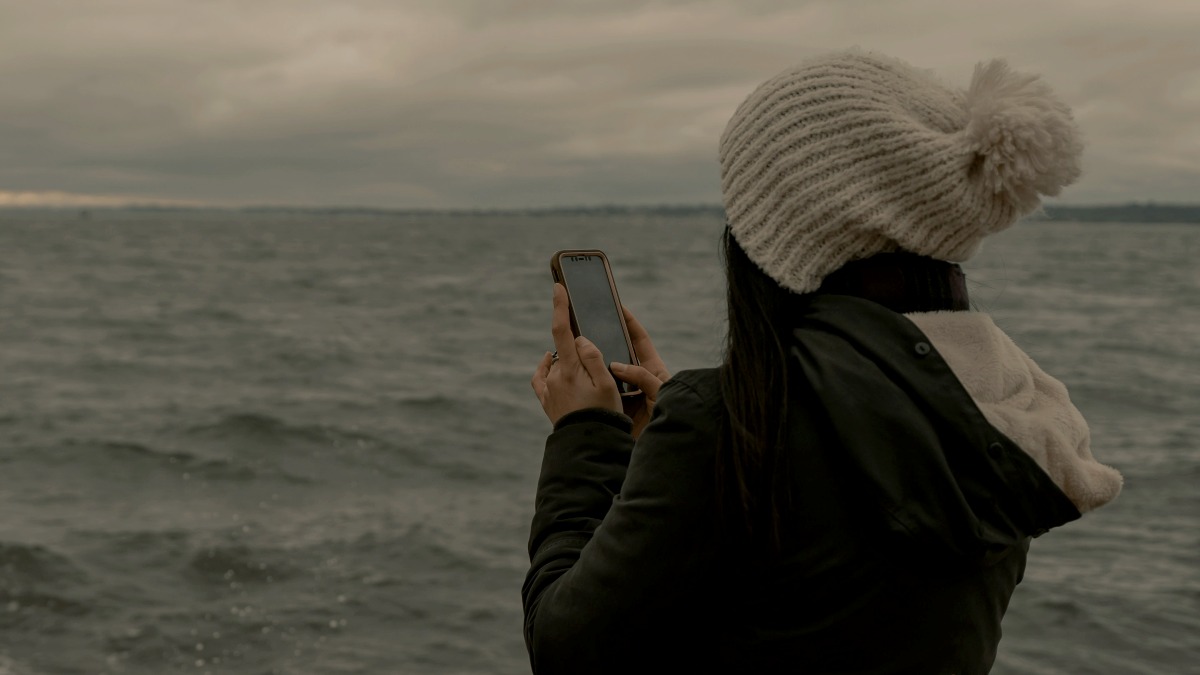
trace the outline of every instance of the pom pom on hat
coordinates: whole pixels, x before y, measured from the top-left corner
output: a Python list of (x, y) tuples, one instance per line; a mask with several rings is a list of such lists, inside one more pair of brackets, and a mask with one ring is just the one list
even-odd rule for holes
[(1082, 142), (1068, 107), (1037, 76), (1013, 72), (1002, 59), (979, 64), (968, 90), (948, 86), (928, 72), (891, 57), (855, 49), (824, 54), (785, 70), (762, 84), (740, 104), (722, 134), (719, 149), (723, 202), (731, 233), (751, 260), (780, 285), (800, 294), (818, 290), (824, 278), (849, 262), (896, 250), (959, 263), (975, 255), (986, 236), (1001, 231), (1038, 208), (1040, 195), (1056, 195), (1079, 176)]
[(1069, 110), (1037, 75), (1013, 72), (1003, 59), (977, 64), (965, 101), (970, 117), (965, 133), (970, 149), (978, 155), (977, 176), (992, 193), (1007, 196), (1022, 213), (1031, 212), (1039, 206), (1039, 195), (1055, 195), (1079, 177), (1082, 146), (1077, 128)]

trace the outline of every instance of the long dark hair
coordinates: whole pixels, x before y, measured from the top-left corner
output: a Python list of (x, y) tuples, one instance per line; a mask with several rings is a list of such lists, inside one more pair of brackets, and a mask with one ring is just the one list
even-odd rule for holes
[(789, 292), (765, 274), (746, 254), (726, 228), (721, 245), (725, 262), (727, 286), (728, 324), (720, 380), (727, 416), (718, 444), (717, 469), (718, 503), (728, 522), (739, 529), (753, 545), (770, 553), (779, 553), (791, 497), (785, 432), (788, 389), (786, 335), (802, 296)]

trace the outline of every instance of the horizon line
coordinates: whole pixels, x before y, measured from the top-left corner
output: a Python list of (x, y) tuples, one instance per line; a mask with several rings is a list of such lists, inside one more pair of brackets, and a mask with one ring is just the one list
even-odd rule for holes
[[(602, 211), (626, 212), (645, 211), (674, 211), (678, 212), (723, 211), (725, 207), (718, 203), (670, 203), (636, 204), (612, 203), (570, 205), (447, 207), (402, 207), (331, 205), (280, 205), (266, 204), (233, 206), (227, 205), (189, 204), (145, 202), (131, 202), (124, 204), (0, 204), (0, 211), (200, 211), (267, 212), (348, 213), (377, 214), (515, 214)], [(1200, 203), (1145, 201), (1134, 200), (1099, 204), (1076, 204), (1064, 203), (1042, 204), (1041, 209), (1116, 209), (1123, 208), (1200, 209)]]

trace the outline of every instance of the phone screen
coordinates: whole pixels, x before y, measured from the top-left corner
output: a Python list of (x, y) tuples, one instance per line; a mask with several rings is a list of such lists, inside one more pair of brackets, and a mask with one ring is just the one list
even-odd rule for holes
[[(611, 288), (603, 258), (595, 255), (564, 255), (559, 260), (579, 332), (590, 340), (601, 350), (606, 364), (612, 361), (629, 363), (630, 356), (620, 317), (620, 310)], [(619, 382), (626, 391), (634, 388)]]

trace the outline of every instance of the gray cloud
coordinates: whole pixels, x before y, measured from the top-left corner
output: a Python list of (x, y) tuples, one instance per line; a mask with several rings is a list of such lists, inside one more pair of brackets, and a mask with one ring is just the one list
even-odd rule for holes
[(45, 0), (6, 7), (0, 38), (0, 191), (48, 191), (228, 203), (351, 204), (382, 206), (507, 206), (594, 203), (716, 202), (720, 198), (714, 147), (724, 123), (749, 90), (784, 66), (817, 52), (858, 43), (934, 69), (946, 80), (965, 87), (975, 61), (1005, 55), (1018, 67), (1042, 73), (1073, 107), (1088, 139), (1084, 180), (1064, 193), (1064, 201), (1095, 203), (1140, 199), (1195, 201), (1200, 179), (1200, 52), (1192, 45), (1200, 27), (1200, 5), (1192, 1), (955, 3), (948, 0), (834, 2), (564, 0), (400, 2), (365, 0), (339, 2), (135, 0)]

